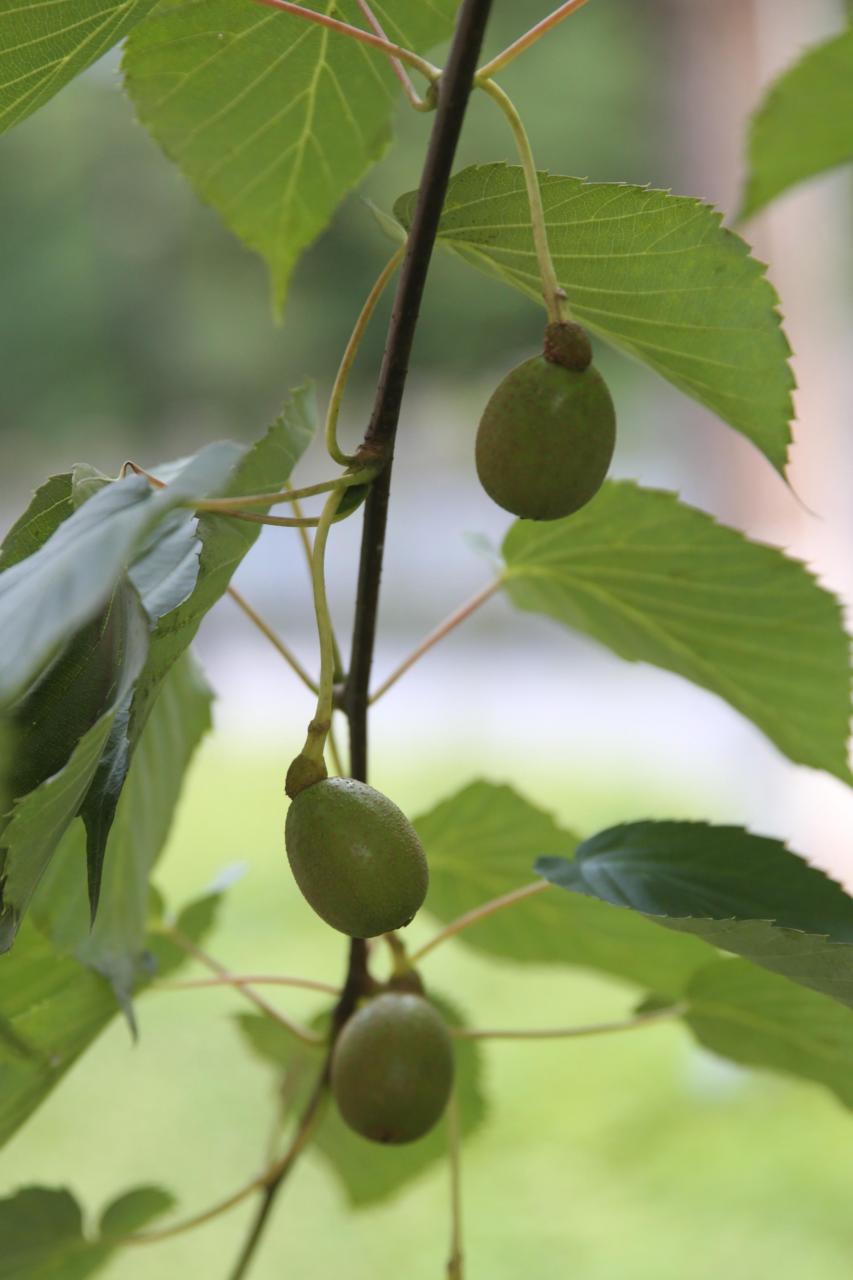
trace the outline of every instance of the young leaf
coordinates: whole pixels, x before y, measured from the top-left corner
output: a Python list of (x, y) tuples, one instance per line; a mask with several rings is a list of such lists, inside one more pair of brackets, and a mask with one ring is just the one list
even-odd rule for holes
[[(179, 166), (202, 198), (214, 206), (230, 229), (266, 260), (271, 273), (275, 300), (280, 306), (296, 259), (328, 223), (337, 205), (384, 152), (391, 138), (391, 120), (397, 86), (385, 55), (339, 34), (286, 13), (266, 11), (240, 0), (207, 0), (203, 6), (183, 0), (164, 0), (150, 20), (132, 34), (124, 56), (125, 84), (143, 124)], [(413, 4), (408, 0), (377, 0), (373, 7), (390, 40), (413, 49), (425, 49), (449, 35), (458, 0), (434, 0), (429, 4)], [(307, 5), (363, 28), (365, 19), (355, 0)]]
[(827, 771), (850, 783), (846, 746), (850, 719), (850, 647), (838, 601), (817, 583), (806, 567), (774, 548), (754, 542), (666, 492), (643, 489), (630, 482), (608, 482), (589, 505), (568, 519), (545, 524), (523, 521), (513, 524), (502, 547), (506, 563), (505, 590), (517, 608), (542, 613), (595, 638), (628, 660), (649, 662), (686, 678), (720, 696), (753, 721), (791, 760)]
[[(721, 225), (721, 214), (699, 200), (623, 184), (595, 183), (542, 173), (540, 179), (550, 244), (560, 284), (565, 289), (576, 320), (657, 371), (685, 393), (704, 404), (760, 448), (779, 472), (784, 470), (790, 439), (793, 378), (788, 362), (790, 349), (780, 326), (777, 295), (744, 241)], [(541, 301), (542, 296), (523, 175), (520, 167), (492, 164), (464, 169), (452, 179), (442, 217), (439, 242), (474, 266)], [(408, 228), (415, 203), (411, 193), (397, 201), (395, 215)]]
[(749, 217), (792, 186), (853, 159), (853, 30), (852, 26), (840, 35), (811, 49), (773, 84), (751, 122), (749, 137), (749, 172), (741, 217)]
[[(0, 959), (0, 1147), (8, 1140), (59, 1083), (68, 1070), (119, 1011), (114, 991), (107, 979), (65, 951), (65, 938), (58, 942), (47, 937), (29, 918), (23, 925), (12, 953)], [(187, 953), (173, 942), (162, 923), (155, 923), (147, 943), (156, 964), (148, 966), (147, 979), (154, 971), (159, 976), (175, 972), (187, 959)], [(211, 894), (183, 909), (176, 926), (192, 942), (200, 943), (213, 924), (222, 894)], [(54, 918), (51, 925), (59, 935), (58, 921)], [(2, 1273), (2, 1252), (0, 1248), (0, 1277)]]
[(853, 1013), (825, 995), (807, 990), (775, 974), (769, 973), (745, 961), (724, 959), (697, 971), (684, 994), (690, 1006), (684, 1020), (700, 1042), (708, 1049), (745, 1066), (765, 1068), (815, 1081), (831, 1089), (845, 1106), (853, 1108)]
[(696, 937), (853, 1007), (853, 899), (836, 883), (775, 840), (753, 835), (741, 828), (682, 822), (638, 822), (605, 830), (579, 845), (574, 861), (551, 857), (538, 859), (537, 872), (557, 887), (638, 913), (657, 924)]
[[(587, 899), (540, 892), (465, 929), (457, 937), (461, 943), (514, 963), (560, 963), (591, 968), (677, 998), (691, 973), (709, 960), (709, 950), (692, 938), (668, 936), (640, 918)], [(549, 815), (534, 807), (509, 787), (476, 781), (414, 821), (430, 864), (430, 884), (425, 909), (445, 924), (489, 901), (530, 883), (531, 860), (538, 854), (571, 855), (578, 838), (560, 829)]]
[(0, 133), (18, 123), (47, 102), (60, 89), (104, 54), (152, 9), (156, 0), (74, 0), (46, 4), (41, 0), (0, 0)]
[(142, 1187), (125, 1193), (104, 1210), (98, 1236), (93, 1237), (84, 1232), (82, 1211), (75, 1197), (68, 1190), (33, 1187), (24, 1188), (0, 1202), (0, 1239), (3, 1245), (0, 1260), (0, 1278), (13, 1280), (83, 1280), (99, 1271), (109, 1260), (124, 1239), (173, 1207), (175, 1202), (170, 1194), (157, 1187)]
[(169, 487), (155, 492), (144, 478), (131, 475), (102, 489), (59, 525), (54, 534), (33, 553), (0, 574), (0, 648), (5, 655), (0, 674), (0, 705), (8, 705), (20, 695), (72, 635), (103, 608), (147, 534), (178, 505), (217, 493), (229, 478), (240, 452), (236, 445), (222, 443), (205, 448)]
[[(370, 1207), (400, 1192), (407, 1184), (432, 1165), (447, 1158), (447, 1135), (444, 1121), (419, 1141), (401, 1146), (377, 1146), (353, 1132), (341, 1118), (331, 1101), (317, 1131), (314, 1144), (341, 1185), (350, 1205), (357, 1209)], [(283, 1090), (295, 1115), (311, 1088), (323, 1064), (324, 1046), (312, 1047), (298, 1042), (284, 1029), (263, 1015), (239, 1014), (236, 1021), (254, 1054), (284, 1077)], [(456, 1069), (455, 1080), (463, 1138), (469, 1136), (482, 1124), (487, 1110), (481, 1087), (481, 1052), (475, 1041), (457, 1040), (454, 1046)], [(441, 997), (433, 1000), (451, 1025), (465, 1024), (458, 1011)]]
[(98, 913), (90, 929), (86, 879), (86, 840), (82, 823), (74, 823), (67, 832), (38, 890), (31, 908), (36, 924), (58, 945), (108, 978), (125, 1010), (130, 1013), (130, 997), (135, 985), (151, 971), (150, 956), (146, 948), (146, 925), (148, 917), (149, 877), (166, 841), (190, 760), (202, 736), (210, 727), (210, 706), (212, 695), (191, 655), (186, 654), (167, 675), (138, 745), (106, 845), (103, 882)]

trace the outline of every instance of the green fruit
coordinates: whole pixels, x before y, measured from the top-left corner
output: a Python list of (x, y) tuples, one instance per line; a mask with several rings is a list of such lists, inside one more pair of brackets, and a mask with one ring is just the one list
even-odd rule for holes
[(388, 993), (371, 1000), (346, 1023), (335, 1045), (331, 1070), (332, 1092), (344, 1121), (359, 1134), (375, 1142), (399, 1144), (416, 1140), (428, 1132), (442, 1115), (451, 1091), (454, 1067), (452, 1041), (446, 1025), (433, 1006), (420, 995)]
[(424, 900), (428, 884), (428, 871), (424, 851), (414, 830), (402, 811), (381, 793), (366, 784), (350, 779), (335, 777), (320, 781), (299, 792), (291, 803), (286, 819), (285, 840), (289, 862), (298, 886), (313, 909), (331, 926), (353, 937), (371, 937), (408, 925)]
[[(582, 343), (546, 339), (546, 347), (553, 358), (538, 354), (508, 373), (491, 397), (482, 416), (476, 440), (476, 468), (484, 489), (497, 504), (523, 519), (550, 520), (568, 516), (584, 506), (598, 491), (610, 466), (615, 442), (615, 409), (605, 382), (596, 369), (583, 364), (585, 354)], [(567, 352), (572, 352), (564, 365), (552, 356)]]

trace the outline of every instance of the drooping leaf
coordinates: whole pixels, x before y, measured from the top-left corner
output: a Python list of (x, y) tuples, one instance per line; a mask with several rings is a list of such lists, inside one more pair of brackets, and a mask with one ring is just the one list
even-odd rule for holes
[(178, 505), (217, 493), (228, 479), (241, 452), (236, 445), (221, 443), (204, 449), (169, 487), (155, 492), (143, 477), (132, 475), (103, 488), (65, 520), (37, 551), (0, 573), (0, 648), (5, 656), (0, 671), (0, 705), (12, 703), (40, 673), (68, 639), (103, 608), (146, 535)]
[[(422, 1139), (400, 1146), (380, 1146), (358, 1136), (344, 1123), (332, 1102), (328, 1104), (313, 1142), (342, 1188), (350, 1205), (356, 1209), (370, 1207), (394, 1195), (432, 1165), (447, 1158), (447, 1137), (445, 1120)], [(283, 1091), (296, 1115), (322, 1069), (324, 1048), (305, 1045), (265, 1015), (238, 1014), (237, 1023), (253, 1052), (283, 1078)], [(455, 1083), (463, 1139), (476, 1131), (485, 1118), (486, 1106), (481, 1084), (481, 1055), (477, 1043), (471, 1040), (458, 1039), (454, 1046), (456, 1070)], [(464, 1025), (464, 1021), (447, 1000), (430, 996), (451, 1025)]]
[[(121, 621), (116, 623), (121, 649), (114, 656), (117, 669), (109, 673), (111, 701), (79, 740), (65, 763), (55, 772), (28, 781), (34, 786), (16, 800), (0, 831), (0, 953), (11, 946), (24, 913), (64, 833), (81, 808), (101, 760), (118, 713), (143, 666), (148, 648), (148, 626), (136, 592), (125, 583), (115, 594), (115, 610)], [(12, 724), (10, 774), (14, 782), (23, 775), (16, 756), (16, 750), (39, 750), (37, 764), (42, 771), (50, 765), (52, 748), (50, 714), (46, 712), (47, 720), (41, 732), (21, 736), (19, 725)], [(74, 714), (68, 716), (72, 726), (76, 724)], [(63, 742), (63, 754), (69, 743)], [(73, 687), (70, 696), (79, 691)]]
[(41, 0), (0, 0), (0, 132), (9, 129), (43, 105), (66, 84), (104, 54), (150, 11), (156, 0), (67, 0), (46, 4)]
[(84, 1230), (82, 1209), (69, 1190), (30, 1186), (0, 1201), (0, 1279), (5, 1280), (83, 1280), (99, 1271), (110, 1259), (124, 1239), (171, 1209), (176, 1204), (171, 1194), (157, 1187), (141, 1187), (125, 1193), (104, 1209), (98, 1234), (94, 1236)]
[(740, 828), (681, 822), (642, 822), (610, 828), (581, 843), (573, 861), (552, 857), (539, 858), (535, 870), (551, 883), (574, 894), (592, 897), (675, 931), (695, 937), (853, 1007), (853, 901), (840, 886), (775, 840), (756, 836)]
[[(133, 32), (124, 57), (125, 84), (141, 120), (205, 200), (214, 206), (228, 227), (265, 259), (271, 271), (275, 301), (282, 303), (291, 271), (301, 251), (325, 228), (338, 204), (386, 150), (397, 86), (385, 56), (357, 42), (289, 14), (264, 11), (245, 0), (207, 0), (204, 7), (187, 0), (164, 0), (150, 20)], [(449, 35), (458, 0), (433, 0), (428, 4), (413, 4), (408, 0), (378, 0), (372, 8), (390, 39), (413, 49), (425, 49)], [(355, 0), (316, 0), (306, 6), (364, 28), (364, 17)]]
[(850, 647), (838, 601), (817, 583), (805, 566), (774, 548), (754, 542), (666, 492), (643, 489), (630, 482), (608, 482), (588, 506), (566, 520), (540, 524), (522, 520), (511, 527), (502, 549), (506, 561), (505, 590), (517, 608), (542, 613), (596, 638), (627, 660), (645, 661), (674, 672), (715, 693), (748, 717), (793, 761), (824, 769), (848, 783), (847, 741), (850, 719)]
[(75, 822), (67, 831), (39, 888), (32, 907), (35, 922), (55, 943), (108, 978), (126, 1011), (134, 985), (151, 971), (151, 960), (146, 944), (150, 874), (166, 842), (187, 769), (195, 749), (210, 724), (211, 693), (190, 654), (185, 654), (168, 674), (140, 739), (107, 841), (103, 883), (97, 916), (90, 929), (86, 869), (86, 839), (82, 822)]
[[(29, 919), (25, 921), (13, 952), (0, 958), (0, 1145), (4, 1144), (46, 1098), (70, 1068), (119, 1011), (116, 996), (108, 980), (65, 950), (66, 938), (61, 935), (57, 919), (50, 921), (60, 941), (51, 940)], [(154, 973), (161, 976), (175, 972), (187, 959), (187, 952), (174, 943), (161, 920), (152, 920), (148, 948), (156, 962), (143, 974), (146, 979)], [(178, 917), (177, 929), (192, 942), (199, 943), (213, 925), (221, 894), (217, 892), (187, 906)]]
[(839, 35), (807, 51), (798, 61), (775, 81), (751, 122), (749, 137), (749, 171), (742, 212), (743, 217), (751, 216), (783, 192), (805, 180), (853, 159), (853, 26)]
[[(612, 183), (595, 183), (542, 173), (539, 177), (554, 264), (576, 320), (657, 371), (685, 393), (704, 404), (757, 445), (780, 472), (784, 469), (790, 438), (793, 378), (788, 362), (790, 349), (780, 326), (777, 295), (744, 241), (721, 225), (721, 214), (700, 201), (646, 188)], [(540, 302), (542, 295), (522, 170), (518, 167), (494, 164), (467, 168), (452, 178), (441, 222), (439, 242), (478, 269), (494, 275)], [(415, 203), (411, 193), (397, 201), (395, 215), (408, 228)]]
[[(575, 898), (544, 892), (518, 902), (466, 928), (457, 937), (461, 943), (514, 963), (559, 963), (591, 968), (670, 996), (679, 996), (690, 973), (709, 960), (709, 951), (694, 939), (669, 937), (641, 918), (580, 897)], [(430, 884), (425, 909), (444, 924), (495, 899), (531, 883), (532, 860), (546, 853), (570, 857), (578, 838), (560, 829), (550, 816), (529, 803), (509, 787), (477, 781), (414, 821), (427, 853), (430, 867)]]
[(806, 989), (742, 960), (722, 960), (699, 970), (692, 978), (685, 994), (689, 1006), (684, 1019), (702, 1045), (714, 1052), (748, 1067), (766, 1068), (820, 1083), (831, 1089), (845, 1106), (853, 1108), (853, 1012), (827, 996)]

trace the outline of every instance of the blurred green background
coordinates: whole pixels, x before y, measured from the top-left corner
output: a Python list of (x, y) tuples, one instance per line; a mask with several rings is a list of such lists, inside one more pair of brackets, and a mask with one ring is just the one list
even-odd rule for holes
[[(300, 266), (281, 327), (273, 324), (263, 268), (200, 206), (132, 117), (112, 57), (0, 141), (0, 506), (7, 526), (43, 476), (84, 458), (111, 472), (129, 455), (150, 466), (220, 435), (251, 441), (276, 413), (288, 386), (313, 376), (323, 401), (354, 317), (389, 248), (365, 204), (353, 196)], [(538, 1280), (694, 1280), (849, 1276), (853, 1122), (820, 1090), (737, 1072), (693, 1048), (684, 1032), (663, 1026), (620, 1038), (547, 1045), (499, 1044), (485, 1049), (492, 1118), (467, 1149), (464, 1166), (466, 1238), (471, 1280), (516, 1278), (523, 1268)], [(718, 817), (809, 839), (814, 854), (839, 801), (836, 783), (802, 784), (753, 730), (709, 696), (661, 673), (625, 667), (588, 644), (495, 602), (376, 708), (372, 779), (414, 814), (478, 776), (509, 781), (581, 833), (624, 817)], [(817, 0), (805, 16), (799, 1), (597, 0), (505, 75), (506, 86), (524, 110), (540, 166), (595, 179), (642, 181), (736, 206), (746, 117), (773, 71), (839, 24), (840, 4)], [(139, 1045), (117, 1021), (0, 1157), (0, 1193), (31, 1182), (72, 1187), (92, 1212), (125, 1187), (155, 1181), (177, 1192), (182, 1214), (205, 1207), (260, 1169), (273, 1102), (271, 1077), (244, 1053), (230, 1016), (243, 1006), (236, 995), (153, 993), (142, 1000)], [(174, 905), (197, 894), (228, 864), (246, 863), (209, 948), (234, 970), (301, 972), (337, 980), (344, 953), (298, 898), (283, 867), (281, 778), (311, 710), (303, 691), (225, 601), (205, 626), (200, 651), (220, 696), (216, 733), (199, 756), (158, 882)], [(497, 541), (508, 523), (476, 489), (470, 455), (477, 415), (501, 372), (536, 347), (542, 320), (533, 304), (439, 256), (430, 281), (401, 431), (377, 667), (381, 675), (490, 571), (464, 538), (473, 531)], [(796, 501), (728, 430), (642, 369), (604, 350), (599, 353), (621, 410), (617, 472), (668, 485), (759, 533), (795, 546), (806, 518)], [(309, 1153), (283, 1195), (253, 1276), (438, 1278), (447, 1256), (447, 1173), (433, 1171), (384, 1208), (350, 1216), (326, 1170)], [(577, 1023), (626, 1014), (633, 993), (568, 970), (511, 970), (453, 943), (432, 958), (427, 976), (481, 1025)], [(780, 275), (806, 397), (819, 372), (809, 342), (818, 287), (824, 316), (849, 318), (831, 213), (848, 197), (840, 179), (828, 180), (749, 232)], [(279, 532), (262, 537), (239, 582), (313, 667), (315, 650), (307, 582), (296, 539)], [(115, 1280), (222, 1275), (249, 1218), (245, 1208), (158, 1248), (127, 1250), (104, 1274)], [(383, 208), (416, 183), (430, 119), (400, 112), (397, 146), (370, 177), (363, 192)], [(458, 164), (513, 157), (505, 127), (488, 102), (474, 100)], [(346, 406), (346, 433), (360, 436), (381, 351), (383, 319), (369, 333)], [(350, 618), (356, 522), (334, 534), (331, 567), (333, 605), (342, 632)], [(552, 6), (497, 2), (488, 45), (495, 51)], [(821, 259), (785, 253), (797, 227), (820, 216)], [(808, 543), (843, 588), (850, 548)], [(826, 431), (827, 414), (801, 400), (804, 477), (809, 478), (809, 428)], [(803, 486), (803, 495), (839, 539), (832, 494)], [(817, 345), (831, 351), (837, 320), (818, 320)], [(281, 1006), (306, 1017), (317, 1005), (294, 993)], [(325, 466), (315, 450), (299, 475), (315, 480)]]

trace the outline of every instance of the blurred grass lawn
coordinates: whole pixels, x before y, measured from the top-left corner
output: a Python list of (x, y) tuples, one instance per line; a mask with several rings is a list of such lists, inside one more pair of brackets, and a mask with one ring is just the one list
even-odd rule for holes
[[(547, 1044), (497, 1043), (486, 1050), (486, 1082), (494, 1114), (465, 1152), (464, 1181), (468, 1280), (564, 1280), (739, 1280), (849, 1277), (853, 1243), (848, 1191), (853, 1183), (853, 1123), (833, 1098), (816, 1088), (726, 1070), (695, 1050), (679, 1028), (660, 1026), (626, 1036)], [(4, 1152), (0, 1192), (28, 1183), (72, 1187), (92, 1215), (121, 1190), (153, 1181), (177, 1193), (181, 1216), (200, 1210), (237, 1187), (261, 1168), (272, 1105), (272, 1077), (243, 1051), (230, 1016), (244, 1005), (234, 993), (154, 993), (140, 1001), (141, 1040), (135, 1048), (118, 1020)], [(345, 948), (310, 915), (285, 872), (282, 849), (282, 760), (249, 748), (238, 756), (213, 738), (198, 758), (169, 851), (157, 877), (173, 906), (195, 895), (228, 863), (246, 861), (250, 870), (231, 890), (210, 950), (238, 971), (282, 971), (337, 979)], [(308, 1153), (283, 1193), (252, 1275), (254, 1280), (346, 1276), (348, 1280), (438, 1280), (444, 1273), (447, 1238), (447, 1172), (438, 1168), (382, 1208), (350, 1215), (326, 1167)], [(521, 969), (484, 961), (457, 943), (431, 957), (426, 975), (483, 1026), (564, 1024), (619, 1016), (631, 1007), (632, 993), (569, 970)], [(252, 1212), (243, 1206), (199, 1230), (157, 1246), (128, 1249), (103, 1274), (110, 1280), (224, 1278)], [(471, 778), (471, 762), (446, 757), (414, 768), (411, 758), (378, 769), (376, 779), (414, 813)], [(570, 802), (578, 828), (621, 814), (626, 799), (576, 779), (570, 798), (555, 787), (553, 805), (567, 821)], [(303, 1016), (316, 1006), (315, 998), (287, 992), (281, 1006)], [(418, 920), (411, 931), (425, 937), (430, 926)]]

